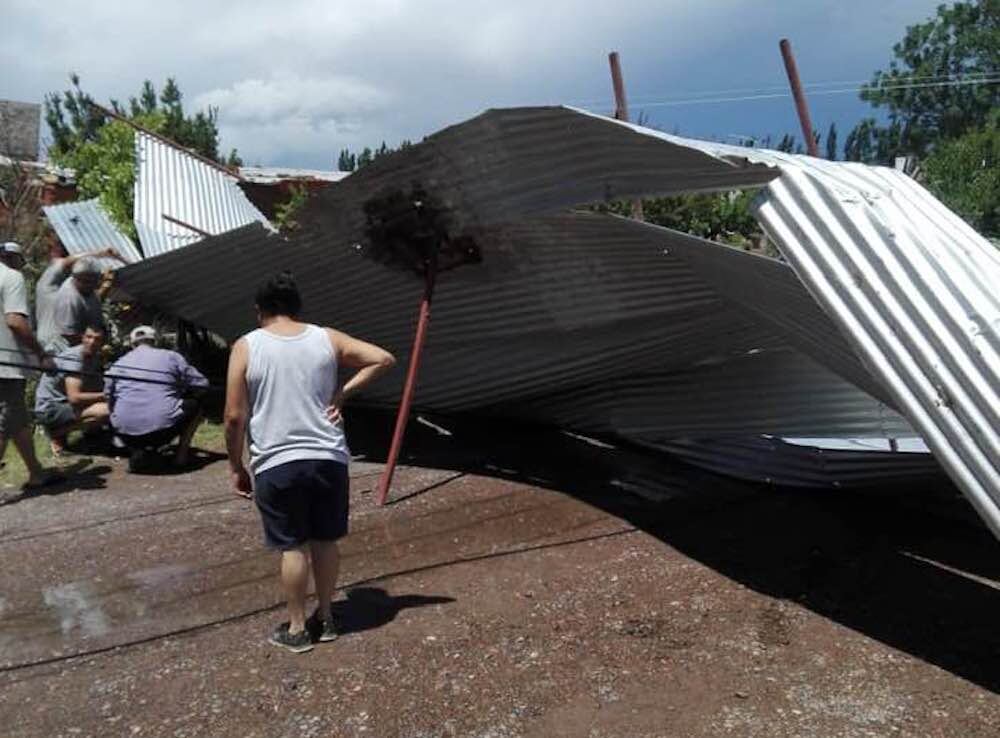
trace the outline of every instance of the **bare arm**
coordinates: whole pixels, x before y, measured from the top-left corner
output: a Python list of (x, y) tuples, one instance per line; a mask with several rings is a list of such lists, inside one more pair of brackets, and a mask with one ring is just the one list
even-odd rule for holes
[(234, 492), (249, 498), (251, 491), (249, 475), (243, 463), (243, 455), (249, 411), (248, 394), (246, 382), (246, 374), (248, 359), (248, 352), (245, 339), (241, 339), (232, 347), (227, 374), (226, 397), (224, 416), (225, 437), (231, 476)]
[(25, 315), (18, 313), (5, 313), (5, 321), (18, 342), (28, 350), (35, 354), (41, 361), (45, 356), (44, 350), (38, 342)]
[(83, 391), (83, 382), (81, 378), (76, 376), (67, 376), (65, 381), (66, 387), (67, 398), (71, 406), (75, 408), (81, 409), (98, 402), (104, 401), (105, 397), (104, 393), (100, 392), (89, 392)]
[(112, 288), (114, 281), (114, 272), (109, 269), (102, 273), (101, 281), (95, 292), (99, 300), (103, 301)]
[(74, 264), (78, 261), (85, 258), (110, 258), (118, 260), (122, 263), (126, 263), (124, 257), (117, 252), (114, 248), (109, 247), (104, 249), (96, 250), (75, 255), (69, 255), (60, 259), (60, 266), (63, 272), (67, 272), (71, 270)]
[(342, 401), (348, 399), (394, 366), (396, 362), (395, 358), (391, 353), (380, 347), (352, 337), (342, 332), (331, 329), (326, 329), (340, 365), (359, 370), (344, 385), (339, 394)]

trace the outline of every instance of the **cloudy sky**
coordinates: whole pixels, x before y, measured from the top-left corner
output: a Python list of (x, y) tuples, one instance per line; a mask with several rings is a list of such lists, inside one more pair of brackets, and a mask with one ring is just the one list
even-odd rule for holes
[[(44, 93), (65, 88), (69, 71), (80, 73), (84, 87), (99, 100), (128, 98), (147, 77), (159, 86), (168, 75), (177, 79), (188, 106), (219, 106), (223, 148), (237, 147), (248, 164), (333, 168), (338, 150), (420, 137), (494, 106), (565, 103), (607, 113), (612, 107), (607, 52), (620, 51), (633, 118), (641, 112), (651, 125), (687, 135), (723, 139), (798, 131), (793, 105), (787, 97), (691, 103), (696, 96), (714, 99), (787, 91), (778, 45), (781, 36), (791, 38), (805, 83), (835, 83), (821, 89), (850, 89), (890, 61), (892, 44), (903, 36), (906, 26), (930, 17), (940, 0), (627, 0), (623, 2), (508, 0), (498, 2), (422, 0), (284, 0), (280, 2), (181, 0), (146, 2), (5, 0), (0, 30), (0, 98), (40, 102)], [(868, 109), (854, 94), (812, 94), (809, 99), (815, 124), (823, 130), (835, 121), (843, 136)]]

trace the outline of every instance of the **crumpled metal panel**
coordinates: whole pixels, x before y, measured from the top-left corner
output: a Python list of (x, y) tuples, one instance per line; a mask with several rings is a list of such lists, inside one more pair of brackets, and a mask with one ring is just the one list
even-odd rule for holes
[(365, 202), (395, 191), (409, 194), (415, 185), (424, 190), (433, 202), (449, 211), (449, 231), (454, 237), (468, 230), (516, 222), (535, 216), (556, 214), (577, 206), (633, 196), (701, 191), (717, 191), (763, 185), (779, 174), (767, 165), (728, 161), (685, 145), (674, 145), (622, 126), (619, 122), (564, 107), (491, 109), (474, 118), (431, 135), (419, 143), (378, 159), (316, 195), (298, 221), (306, 227), (312, 226), (334, 244), (364, 242), (366, 223)]
[(850, 190), (839, 183), (832, 187), (819, 172), (788, 168), (758, 205), (758, 218), (820, 304), (838, 324), (868, 367), (892, 393), (896, 405), (909, 417), (936, 456), (1000, 537), (1000, 305), (996, 291), (1000, 278), (998, 252), (905, 175), (891, 170), (871, 171)]
[(915, 435), (911, 425), (898, 413), (792, 348), (756, 348), (739, 355), (708, 357), (683, 368), (653, 372), (637, 372), (589, 386), (574, 386), (562, 392), (549, 393), (513, 407), (498, 408), (497, 412), (544, 421), (557, 417), (561, 425), (591, 434), (612, 434), (637, 441), (648, 442), (680, 438), (704, 438), (747, 437), (763, 434), (782, 436), (810, 436), (816, 428), (819, 437), (835, 438), (852, 437), (896, 438)]
[(201, 240), (202, 236), (195, 231), (167, 220), (162, 216), (167, 215), (207, 233), (217, 235), (258, 221), (270, 228), (266, 218), (249, 200), (239, 187), (236, 178), (208, 165), (180, 149), (137, 130), (135, 134), (136, 174), (134, 189), (134, 220), (144, 254), (149, 258)]
[(999, 538), (1000, 534), (1000, 295), (1000, 251), (904, 173), (892, 169), (683, 138), (615, 121), (620, 127), (675, 146), (684, 146), (731, 162), (768, 164), (782, 173), (763, 190), (754, 208), (759, 221), (819, 305), (830, 316), (864, 365), (922, 436), (938, 460)]
[(789, 443), (779, 438), (758, 436), (743, 438), (701, 439), (678, 439), (656, 442), (640, 441), (641, 445), (668, 453), (697, 466), (728, 476), (782, 486), (805, 487), (863, 487), (907, 481), (921, 483), (944, 475), (935, 458), (928, 453), (857, 449), (827, 449)]
[[(682, 259), (663, 252), (666, 245), (690, 241), (709, 248), (707, 241), (622, 218), (585, 212), (533, 219), (478, 234), (484, 261), (440, 276), (415, 405), (437, 412), (470, 412), (520, 417), (572, 429), (659, 438), (672, 433), (841, 435), (876, 436), (913, 432), (892, 410), (797, 351), (783, 336), (724, 298)], [(253, 226), (133, 266), (120, 273), (119, 286), (144, 301), (231, 338), (253, 328), (252, 294), (256, 285), (285, 267), (294, 271), (305, 299), (304, 319), (331, 325), (386, 346), (403, 361), (410, 346), (422, 286), (409, 275), (386, 269), (350, 247), (336, 247), (317, 235), (286, 242)], [(361, 400), (386, 407), (398, 403), (403, 371), (371, 387)], [(758, 267), (774, 268), (773, 261), (725, 249), (750, 274)]]
[[(42, 207), (50, 224), (68, 253), (72, 255), (77, 255), (110, 247), (114, 248), (129, 264), (141, 261), (142, 256), (127, 236), (119, 230), (95, 198), (94, 199)], [(102, 269), (116, 269), (122, 266), (122, 262), (112, 259), (99, 259)]]

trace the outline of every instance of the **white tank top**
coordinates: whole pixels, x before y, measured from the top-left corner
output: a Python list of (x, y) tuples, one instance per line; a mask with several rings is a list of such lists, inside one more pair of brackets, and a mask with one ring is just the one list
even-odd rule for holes
[(350, 457), (342, 423), (330, 423), (325, 413), (337, 386), (337, 359), (326, 331), (314, 325), (307, 325), (304, 331), (294, 336), (280, 336), (259, 328), (246, 335), (249, 356), (246, 376), (249, 394), (250, 417), (249, 426), (251, 471), (256, 474), (285, 463), (301, 460), (333, 460), (348, 464)]

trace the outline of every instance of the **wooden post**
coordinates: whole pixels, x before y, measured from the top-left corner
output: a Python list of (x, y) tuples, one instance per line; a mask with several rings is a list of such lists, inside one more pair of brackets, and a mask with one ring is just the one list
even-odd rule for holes
[(819, 156), (808, 105), (801, 84), (796, 62), (788, 39), (782, 39), (779, 45), (795, 103), (808, 154), (814, 157)]
[[(629, 122), (629, 115), (624, 83), (618, 51), (614, 51), (609, 54), (609, 62), (615, 99), (615, 107), (614, 118), (624, 122)], [(632, 217), (640, 221), (644, 219), (641, 199), (636, 198), (633, 202), (632, 209)]]

